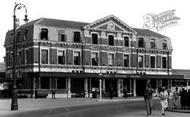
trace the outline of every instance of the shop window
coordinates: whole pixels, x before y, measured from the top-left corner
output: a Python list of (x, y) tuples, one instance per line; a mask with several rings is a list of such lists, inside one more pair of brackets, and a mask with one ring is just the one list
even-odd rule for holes
[(41, 85), (41, 89), (49, 89), (50, 87), (50, 79), (45, 77), (41, 77), (40, 79)]
[(80, 42), (80, 32), (74, 32), (74, 42)]
[(60, 77), (62, 78), (57, 78), (57, 89), (66, 89), (66, 78), (64, 78)]
[(41, 52), (41, 63), (44, 64), (48, 64), (48, 50), (46, 49), (42, 49)]
[(156, 49), (156, 44), (155, 39), (151, 39), (150, 42), (150, 48), (152, 49)]
[(80, 52), (74, 52), (74, 65), (80, 65)]
[(144, 48), (144, 39), (143, 38), (139, 38), (138, 41), (138, 47), (140, 48)]
[(108, 44), (110, 45), (114, 45), (114, 36), (112, 35), (108, 35)]
[(162, 68), (167, 68), (167, 61), (166, 57), (162, 57)]
[(150, 59), (151, 64), (151, 68), (155, 68), (155, 56), (151, 56)]
[(58, 64), (62, 64), (61, 65), (65, 64), (65, 52), (62, 50), (58, 50)]
[(92, 36), (92, 44), (98, 44), (98, 35), (93, 33)]
[(129, 67), (129, 55), (124, 55), (124, 67)]
[(98, 53), (92, 53), (92, 66), (98, 66)]
[(46, 28), (42, 28), (41, 31), (41, 36), (40, 34), (41, 38), (40, 36), (41, 40), (48, 40), (48, 29)]
[(139, 55), (138, 58), (138, 66), (139, 68), (143, 68), (143, 55)]
[(109, 66), (113, 66), (114, 64), (114, 54), (108, 54), (108, 64)]
[(124, 45), (125, 47), (129, 47), (129, 38), (130, 37), (126, 36), (124, 38)]

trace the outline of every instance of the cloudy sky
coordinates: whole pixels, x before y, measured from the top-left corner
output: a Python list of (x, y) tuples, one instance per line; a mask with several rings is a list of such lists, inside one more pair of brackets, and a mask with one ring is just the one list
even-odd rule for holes
[[(0, 51), (1, 49), (0, 56), (0, 61), (2, 62), (5, 55), (4, 43), (5, 37), (6, 32), (13, 27), (13, 11), (14, 3), (16, 2), (25, 4), (27, 6), (29, 19), (32, 20), (43, 17), (50, 18), (54, 18), (58, 19), (79, 21), (86, 22), (90, 23), (96, 20), (109, 15), (114, 15), (127, 24), (132, 27), (143, 28), (143, 22), (144, 24), (143, 16), (150, 13), (158, 14), (169, 10), (176, 9), (175, 13), (180, 19), (177, 25), (173, 26), (167, 27), (161, 31), (158, 32), (171, 38), (173, 47), (173, 56), (172, 60), (173, 64), (173, 68), (178, 69), (190, 69), (190, 61), (189, 63), (190, 57), (190, 38), (187, 36), (190, 32), (189, 28), (190, 24), (190, 16), (188, 12), (190, 9), (188, 0), (146, 0), (104, 0), (2, 0), (1, 3), (0, 12), (1, 16), (0, 21)], [(20, 19), (24, 19), (24, 11), (17, 11), (17, 15)]]

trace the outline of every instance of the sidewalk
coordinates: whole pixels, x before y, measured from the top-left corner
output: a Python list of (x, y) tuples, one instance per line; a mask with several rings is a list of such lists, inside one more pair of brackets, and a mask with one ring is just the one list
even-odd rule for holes
[(78, 108), (76, 107), (87, 106), (96, 106), (115, 103), (122, 103), (125, 101), (130, 101), (143, 100), (143, 98), (141, 98), (137, 97), (139, 98), (134, 98), (120, 99), (116, 98), (110, 99), (101, 99), (103, 100), (88, 98), (69, 98), (51, 99), (34, 99), (30, 98), (22, 99), (18, 99), (18, 105), (19, 110), (15, 111), (12, 111), (10, 110), (11, 106), (11, 99), (0, 99), (0, 117), (3, 116), (10, 116), (14, 114), (24, 113), (29, 112), (35, 112), (39, 114), (39, 110), (41, 114), (42, 113), (46, 113), (44, 112), (47, 111), (49, 112), (51, 110), (53, 114), (52, 108), (53, 109), (61, 110), (61, 112), (66, 111), (67, 111), (66, 108), (73, 107)]

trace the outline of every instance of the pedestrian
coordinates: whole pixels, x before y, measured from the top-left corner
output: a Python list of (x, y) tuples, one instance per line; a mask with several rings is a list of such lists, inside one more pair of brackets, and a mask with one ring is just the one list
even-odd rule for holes
[(52, 99), (55, 99), (55, 91), (52, 87)]
[(124, 98), (128, 98), (127, 97), (128, 90), (126, 85), (125, 84), (123, 91), (124, 95), (123, 96)]
[(167, 101), (168, 97), (168, 93), (165, 88), (166, 87), (162, 87), (161, 90), (160, 94), (159, 95), (161, 105), (162, 109), (162, 114), (164, 117), (165, 113), (165, 112), (168, 107), (168, 99)]
[(179, 96), (178, 87), (176, 87), (172, 97), (172, 104), (174, 109), (178, 109), (179, 105)]
[(153, 96), (151, 95), (155, 92), (154, 91), (151, 87), (150, 83), (147, 83), (146, 86), (144, 93), (144, 98), (146, 107), (147, 115), (148, 116), (152, 114), (152, 108), (153, 104), (152, 99)]

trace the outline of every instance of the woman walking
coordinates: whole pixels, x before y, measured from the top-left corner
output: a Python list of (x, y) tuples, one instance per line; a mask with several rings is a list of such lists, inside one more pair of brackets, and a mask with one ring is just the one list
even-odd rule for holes
[(153, 104), (152, 99), (152, 95), (154, 92), (154, 91), (151, 87), (150, 83), (147, 83), (146, 88), (144, 92), (144, 98), (146, 106), (147, 114), (147, 116), (151, 115), (152, 111), (152, 106)]
[(161, 90), (160, 94), (159, 94), (161, 106), (162, 108), (162, 114), (164, 117), (165, 113), (167, 107), (168, 109), (168, 99), (167, 101), (168, 97), (168, 93), (165, 89), (165, 87), (162, 87)]

